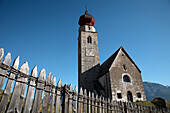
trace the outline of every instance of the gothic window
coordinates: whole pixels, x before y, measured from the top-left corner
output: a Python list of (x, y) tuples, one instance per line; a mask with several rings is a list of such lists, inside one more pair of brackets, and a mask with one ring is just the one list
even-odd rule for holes
[(118, 99), (122, 99), (122, 94), (121, 93), (117, 93), (117, 97)]
[(123, 77), (123, 81), (126, 82), (131, 82), (130, 79), (131, 78), (127, 75), (124, 75)]
[(89, 29), (90, 31), (90, 26), (88, 27)]
[(123, 66), (124, 71), (126, 71), (127, 70), (125, 64)]
[(87, 39), (88, 44), (89, 43), (92, 43), (92, 39), (90, 35)]
[(141, 93), (138, 92), (137, 95), (138, 98), (141, 98)]

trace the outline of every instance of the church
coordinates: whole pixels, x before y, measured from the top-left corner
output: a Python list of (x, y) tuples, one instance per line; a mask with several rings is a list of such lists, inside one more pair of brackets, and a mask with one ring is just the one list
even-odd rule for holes
[(122, 101), (126, 102), (128, 101), (132, 102), (141, 101), (146, 101), (146, 97), (145, 94), (141, 75), (141, 71), (126, 51), (122, 46), (112, 55), (102, 64), (100, 64), (99, 59), (98, 43), (98, 39), (96, 30), (94, 26), (95, 20), (93, 16), (89, 14), (88, 13), (87, 8), (84, 15), (80, 16), (78, 24), (80, 25), (79, 29), (78, 44), (78, 82), (79, 88), (82, 87), (82, 88), (87, 90), (88, 91), (95, 92), (95, 94), (101, 95), (107, 98), (110, 98), (117, 101)]

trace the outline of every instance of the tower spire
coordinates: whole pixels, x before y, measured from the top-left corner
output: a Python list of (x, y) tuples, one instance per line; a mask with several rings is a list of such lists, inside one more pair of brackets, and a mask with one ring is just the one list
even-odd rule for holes
[(86, 6), (86, 9), (85, 14), (88, 14), (87, 8), (87, 4)]
[(88, 15), (87, 6), (88, 5), (84, 5), (87, 7), (83, 7), (85, 8), (85, 14), (81, 15), (78, 22), (80, 26), (79, 28), (78, 47), (78, 76), (79, 90), (80, 92), (80, 87), (89, 91), (94, 91), (95, 87), (94, 84), (95, 84), (94, 82), (96, 79), (98, 75), (100, 70), (99, 55), (98, 46), (98, 42), (97, 33), (95, 27), (93, 26), (95, 22), (95, 20), (93, 16), (89, 14)]

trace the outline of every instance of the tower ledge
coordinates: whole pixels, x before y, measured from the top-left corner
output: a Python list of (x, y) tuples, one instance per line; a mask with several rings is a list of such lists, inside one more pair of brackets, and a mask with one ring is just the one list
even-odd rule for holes
[(81, 31), (88, 32), (96, 32), (96, 30), (94, 26), (86, 25), (82, 25), (81, 27), (80, 25), (79, 32)]

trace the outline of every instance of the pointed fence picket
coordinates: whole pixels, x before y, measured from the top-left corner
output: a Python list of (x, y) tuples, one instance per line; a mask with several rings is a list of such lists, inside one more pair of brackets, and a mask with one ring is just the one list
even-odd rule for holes
[(105, 103), (104, 105), (105, 101), (104, 103), (104, 96), (102, 99), (102, 113), (105, 113)]
[[(31, 72), (31, 75), (28, 75), (29, 71), (29, 67), (27, 61), (22, 65), (18, 71), (19, 61), (19, 56), (15, 59), (12, 66), (10, 66), (11, 59), (11, 55), (9, 52), (4, 59), (3, 63), (1, 62), (3, 58), (4, 54), (3, 48), (0, 48), (0, 91), (2, 90), (2, 86), (5, 86), (4, 90), (0, 99), (0, 113), (27, 113), (40, 113), (38, 112), (47, 113), (129, 113), (133, 112), (134, 113), (147, 113), (151, 112), (156, 113), (170, 113), (170, 109), (164, 108), (161, 109), (159, 108), (143, 106), (134, 104), (130, 102), (120, 102), (112, 100), (108, 98), (104, 98), (103, 96), (99, 96), (93, 92), (88, 91), (85, 89), (80, 88), (80, 92), (78, 94), (77, 87), (72, 88), (72, 84), (68, 85), (66, 83), (63, 87), (61, 79), (58, 82), (56, 87), (56, 79), (50, 72), (45, 80), (46, 74), (45, 69), (43, 69), (39, 72), (39, 76), (37, 78), (37, 66), (34, 67)], [(5, 78), (7, 78), (7, 82), (3, 82)], [(29, 87), (25, 90), (27, 85)], [(23, 95), (26, 93), (26, 96)], [(11, 90), (13, 91), (11, 94)], [(43, 93), (44, 91), (44, 95), (42, 95)], [(11, 88), (14, 87), (14, 89)]]
[(32, 99), (33, 96), (34, 88), (36, 84), (35, 85), (35, 80), (37, 80), (33, 77), (37, 77), (37, 66), (35, 66), (32, 71), (31, 73), (31, 77), (32, 77), (30, 80), (27, 93), (25, 103), (24, 107), (25, 105), (24, 110), (24, 112), (22, 113), (29, 113), (31, 110), (31, 105), (33, 105), (29, 103), (32, 103), (33, 97)]
[(94, 93), (92, 91), (92, 95), (91, 104), (92, 102), (91, 107), (91, 112), (94, 113), (94, 101), (95, 97), (94, 99)]
[(87, 113), (87, 93), (86, 89), (84, 89), (84, 93), (83, 104), (83, 109), (84, 107), (83, 112), (83, 113)]
[(99, 99), (99, 103), (98, 106), (99, 104), (98, 109), (98, 113), (102, 113), (101, 100), (102, 97), (100, 95)]
[(95, 102), (94, 106), (95, 104), (95, 113), (98, 113), (98, 108), (97, 110), (98, 106), (98, 103), (97, 105), (98, 101), (98, 95), (96, 95)]
[(73, 93), (73, 113), (77, 113), (77, 94), (78, 96), (77, 90), (77, 86), (76, 86)]
[(108, 113), (112, 112), (110, 110), (110, 98), (108, 98), (107, 103), (107, 113)]
[(14, 112), (19, 112), (21, 108), (22, 104), (19, 103), (22, 101), (23, 98), (22, 95), (22, 90), (24, 90), (24, 87), (23, 82), (25, 78), (24, 77), (23, 78), (21, 74), (26, 73), (28, 73), (28, 68), (27, 70), (28, 66), (28, 63), (26, 62), (20, 67), (19, 71), (23, 72), (17, 76), (17, 81), (15, 82), (15, 86), (13, 92), (10, 103), (8, 108), (7, 113)]
[(53, 77), (52, 82), (52, 87), (51, 94), (52, 92), (51, 96), (50, 107), (50, 113), (53, 113), (54, 109), (54, 105), (55, 97), (55, 91), (56, 85), (55, 87), (56, 83), (56, 77)]
[(45, 83), (46, 85), (45, 84), (45, 89), (43, 101), (42, 109), (42, 113), (47, 113), (48, 111), (48, 107), (50, 102), (50, 98), (51, 86), (52, 79), (52, 75), (50, 72), (47, 77), (47, 79)]
[[(5, 112), (6, 107), (8, 102), (8, 100), (10, 96), (11, 91), (13, 83), (13, 80), (12, 79), (16, 78), (15, 77), (15, 74), (11, 73), (9, 75), (10, 78), (13, 78), (11, 79), (8, 79), (7, 82), (6, 86), (4, 90), (4, 95), (2, 97), (0, 104), (1, 108), (0, 106), (0, 113)], [(19, 55), (14, 61), (13, 65), (12, 65), (14, 69), (18, 69), (19, 61)]]
[(42, 95), (44, 87), (45, 82), (44, 81), (46, 75), (45, 70), (46, 69), (42, 69), (39, 74), (38, 81), (37, 79), (38, 83), (37, 84), (35, 93), (33, 106), (32, 113), (36, 113), (40, 112), (40, 107), (42, 99)]
[(28, 63), (27, 62), (23, 63), (25, 64), (25, 67), (24, 68), (20, 68), (20, 71), (24, 73), (22, 76), (22, 74), (20, 75), (21, 79), (22, 82), (24, 82), (20, 84), (21, 88), (20, 98), (17, 108), (18, 106), (18, 111), (21, 112), (23, 102), (24, 96), (26, 86), (25, 82), (26, 84), (27, 82), (28, 81), (26, 76), (25, 75), (25, 74), (28, 75), (29, 71)]
[(113, 100), (111, 98), (110, 105), (110, 113), (114, 113), (113, 108), (114, 108), (113, 105)]
[(69, 92), (68, 99), (68, 110), (69, 108), (68, 113), (72, 113), (72, 84), (70, 84), (68, 94)]
[(80, 88), (80, 92), (78, 98), (79, 98), (78, 101), (78, 113), (82, 113), (83, 111), (83, 92), (82, 88)]
[(65, 84), (64, 86), (63, 99), (62, 109), (62, 113), (68, 113), (68, 84)]
[[(12, 54), (8, 53), (5, 58), (2, 65), (5, 64), (7, 66), (10, 64), (11, 60), (11, 55)], [(0, 93), (2, 88), (2, 87), (4, 83), (5, 76), (0, 76)], [(4, 69), (0, 68), (0, 74), (2, 75), (6, 75), (7, 71), (8, 70)], [(3, 55), (2, 53), (1, 55)]]
[(57, 84), (56, 95), (56, 100), (55, 104), (56, 102), (55, 109), (55, 113), (60, 113), (61, 109), (61, 104), (62, 90), (62, 83), (61, 79), (60, 79)]
[(91, 92), (89, 90), (88, 99), (88, 113), (91, 113)]

